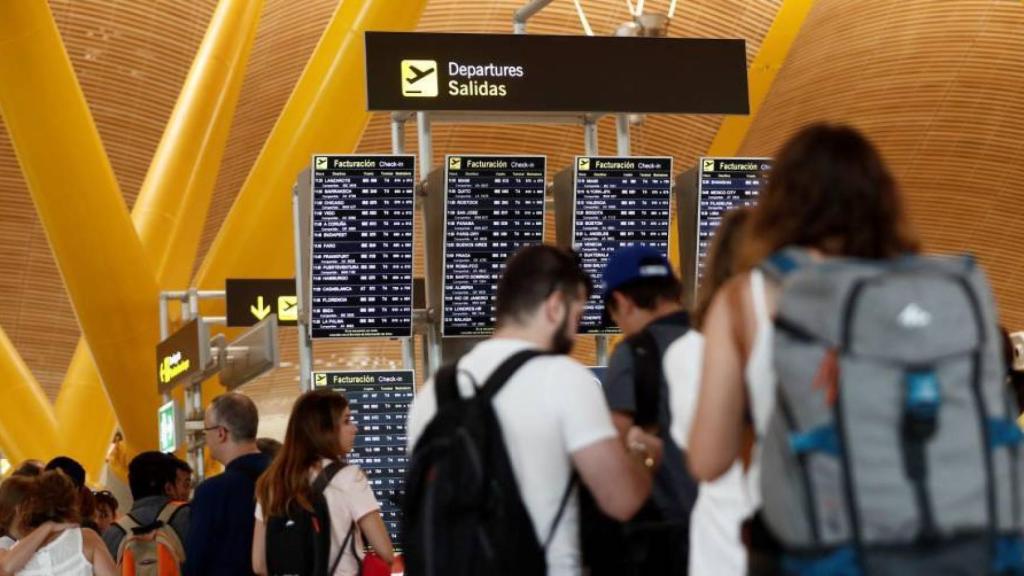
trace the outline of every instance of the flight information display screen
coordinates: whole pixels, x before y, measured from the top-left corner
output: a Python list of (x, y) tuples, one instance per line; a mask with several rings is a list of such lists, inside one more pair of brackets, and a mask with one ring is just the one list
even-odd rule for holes
[(698, 288), (703, 277), (709, 251), (716, 232), (725, 214), (735, 208), (755, 205), (760, 192), (766, 184), (771, 165), (770, 158), (710, 158), (706, 157), (699, 160), (698, 204), (697, 213), (697, 251), (694, 277)]
[(314, 155), (311, 182), (312, 191), (311, 292), (311, 334), (313, 338), (379, 337), (410, 337), (412, 333), (414, 176), (415, 160), (411, 155), (396, 156)]
[(660, 249), (667, 257), (669, 240), (672, 164), (672, 158), (640, 157), (577, 157), (575, 167), (573, 234), (573, 247), (581, 257), (582, 265), (594, 282), (594, 292), (587, 304), (579, 330), (580, 334), (602, 334), (617, 333), (618, 329), (603, 315), (603, 308), (601, 275), (609, 255), (620, 247), (641, 244)]
[(408, 462), (406, 449), (407, 439), (407, 414), (415, 393), (414, 371), (408, 370), (394, 371), (332, 372), (313, 372), (314, 387), (334, 389), (344, 394), (348, 400), (352, 418), (358, 427), (354, 447), (348, 456), (348, 461), (359, 466), (368, 478), (375, 496), (382, 508), (382, 515), (393, 542), (401, 543), (401, 499), (404, 493), (404, 478)]
[(487, 336), (493, 332), (495, 320), (494, 301), (497, 282), (504, 269), (505, 261), (522, 246), (543, 243), (545, 192), (545, 156), (482, 156), (452, 155), (446, 157), (445, 216), (442, 333), (445, 337), (460, 336)]

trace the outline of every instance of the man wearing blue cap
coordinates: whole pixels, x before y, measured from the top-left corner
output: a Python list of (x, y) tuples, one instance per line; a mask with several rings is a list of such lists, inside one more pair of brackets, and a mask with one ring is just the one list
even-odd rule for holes
[(664, 373), (663, 355), (672, 343), (689, 331), (689, 318), (682, 304), (682, 286), (664, 255), (659, 251), (648, 246), (636, 245), (619, 249), (609, 257), (603, 273), (605, 311), (622, 331), (626, 340), (616, 348), (610, 360), (604, 387), (615, 425), (622, 437), (635, 424), (660, 437), (664, 443), (664, 462), (656, 475), (651, 499), (622, 532), (630, 553), (622, 556), (628, 565), (619, 567), (627, 573), (685, 574), (687, 565), (689, 516), (697, 495), (697, 484), (686, 471), (683, 453), (670, 437), (669, 393)]

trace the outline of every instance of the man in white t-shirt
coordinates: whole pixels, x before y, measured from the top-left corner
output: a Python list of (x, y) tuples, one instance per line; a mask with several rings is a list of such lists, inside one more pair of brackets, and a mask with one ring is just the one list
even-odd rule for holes
[[(661, 441), (637, 428), (631, 430), (625, 444), (619, 439), (602, 391), (587, 368), (565, 355), (570, 351), (591, 283), (570, 252), (541, 245), (521, 249), (507, 262), (504, 274), (498, 284), (495, 305), (497, 324), (493, 337), (476, 346), (458, 362), (460, 394), (469, 398), (497, 367), (514, 354), (530, 348), (555, 353), (531, 359), (510, 378), (493, 401), (520, 493), (540, 542), (544, 542), (552, 527), (574, 467), (604, 513), (621, 520), (629, 519), (650, 495), (652, 474), (661, 458)], [(546, 552), (548, 574), (559, 576), (581, 575), (578, 499), (573, 492)], [(410, 453), (438, 409), (432, 380), (417, 395), (409, 412), (408, 433)]]

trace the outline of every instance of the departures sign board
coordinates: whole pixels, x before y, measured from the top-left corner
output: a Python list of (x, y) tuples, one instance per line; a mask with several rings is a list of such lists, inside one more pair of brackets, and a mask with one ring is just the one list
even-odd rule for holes
[(704, 274), (704, 269), (715, 234), (725, 214), (735, 208), (755, 205), (760, 192), (766, 184), (771, 167), (771, 158), (716, 158), (704, 157), (699, 159), (698, 182), (697, 234), (697, 253), (695, 261), (694, 277), (698, 288)]
[(592, 157), (576, 156), (575, 171), (573, 229), (573, 247), (580, 256), (584, 270), (590, 275), (594, 285), (594, 291), (586, 306), (579, 330), (581, 334), (616, 334), (618, 330), (603, 313), (603, 285), (601, 278), (608, 257), (620, 247), (642, 244), (668, 253), (671, 201), (672, 159), (667, 157)]
[(311, 334), (313, 338), (410, 337), (412, 333), (413, 265), (413, 232), (415, 161), (412, 155), (314, 155), (311, 184), (312, 191), (311, 292)]
[(404, 493), (404, 477), (408, 463), (407, 450), (407, 417), (415, 392), (414, 372), (410, 370), (397, 371), (313, 372), (314, 388), (328, 388), (343, 393), (348, 400), (352, 418), (358, 427), (354, 448), (347, 457), (348, 462), (358, 465), (367, 476), (382, 510), (382, 515), (393, 542), (401, 543), (401, 513), (399, 504)]
[(495, 320), (494, 307), (496, 284), (503, 271), (506, 260), (521, 247), (543, 243), (546, 157), (540, 156), (499, 156), (451, 155), (446, 157), (444, 257), (442, 331), (444, 337), (488, 336), (493, 332)]

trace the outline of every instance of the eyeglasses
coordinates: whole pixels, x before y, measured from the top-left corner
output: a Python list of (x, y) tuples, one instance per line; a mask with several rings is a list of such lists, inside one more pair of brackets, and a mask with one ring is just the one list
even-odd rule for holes
[(218, 429), (222, 429), (226, 427), (219, 425), (214, 425), (216, 426), (207, 427), (203, 427), (202, 430), (204, 433), (207, 432)]

